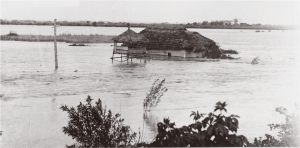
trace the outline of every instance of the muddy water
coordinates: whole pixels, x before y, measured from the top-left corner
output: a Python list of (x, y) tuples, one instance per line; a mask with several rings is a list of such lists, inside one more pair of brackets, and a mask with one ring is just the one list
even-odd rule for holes
[[(66, 144), (72, 144), (73, 140), (62, 133), (62, 126), (67, 125), (67, 115), (59, 109), (60, 105), (65, 104), (74, 106), (85, 99), (87, 95), (91, 95), (94, 99), (101, 98), (106, 106), (114, 112), (119, 112), (128, 124), (137, 132), (143, 129), (143, 120), (142, 103), (153, 80), (157, 78), (166, 78), (166, 86), (169, 90), (162, 98), (161, 102), (149, 116), (144, 125), (144, 139), (148, 141), (152, 140), (155, 133), (155, 124), (167, 116), (179, 126), (192, 122), (189, 116), (190, 112), (197, 109), (201, 112), (212, 111), (214, 104), (218, 101), (228, 101), (228, 112), (241, 115), (239, 133), (251, 138), (261, 136), (268, 131), (267, 123), (284, 121), (282, 117), (275, 112), (275, 107), (282, 106), (288, 107), (292, 112), (299, 99), (299, 55), (298, 33), (294, 31), (277, 31), (256, 33), (250, 30), (207, 30), (195, 29), (204, 35), (216, 41), (222, 47), (226, 49), (234, 49), (240, 52), (238, 60), (200, 61), (151, 60), (146, 63), (134, 59), (134, 64), (114, 63), (109, 59), (112, 53), (112, 44), (94, 44), (84, 47), (72, 47), (65, 43), (59, 43), (59, 71), (53, 72), (53, 43), (1, 41), (1, 123), (0, 130), (4, 131), (2, 137), (2, 147), (62, 147)], [(257, 56), (262, 60), (256, 65), (250, 64), (252, 59)], [(114, 34), (114, 30), (107, 34)]]

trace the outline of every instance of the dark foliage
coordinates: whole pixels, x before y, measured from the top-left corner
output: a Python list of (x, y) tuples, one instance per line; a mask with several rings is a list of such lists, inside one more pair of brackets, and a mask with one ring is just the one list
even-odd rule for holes
[(267, 134), (265, 134), (265, 138), (259, 137), (261, 138), (255, 138), (253, 143), (249, 146), (260, 147), (279, 147), (284, 145), (281, 145), (279, 140), (277, 140), (274, 136)]
[(92, 106), (92, 100), (89, 95), (86, 100), (86, 104), (80, 103), (76, 108), (72, 107), (69, 107), (65, 105), (61, 106), (62, 110), (67, 112), (69, 117), (69, 121), (67, 126), (63, 127), (63, 132), (70, 136), (78, 142), (79, 147), (104, 147), (127, 146), (131, 144), (135, 138), (137, 134), (131, 132), (130, 127), (123, 124), (124, 119), (120, 118), (120, 114), (113, 115), (111, 111), (102, 106), (102, 103), (100, 99)]
[[(270, 25), (254, 24), (232, 22), (229, 24), (223, 21), (215, 21), (207, 22), (209, 21), (204, 21), (202, 22), (196, 22), (184, 24), (180, 24), (188, 28), (205, 28), (226, 29), (263, 29), (268, 30), (273, 29), (277, 30), (286, 29), (296, 29), (295, 27), (289, 26)], [(94, 22), (88, 21), (57, 21), (57, 25), (58, 24), (62, 26), (93, 26), (114, 27), (126, 27), (128, 26), (128, 22), (118, 22), (96, 21), (92, 21)], [(0, 24), (7, 25), (53, 25), (53, 21), (46, 21), (24, 20), (10, 20), (0, 19)], [(130, 23), (131, 28), (132, 27), (146, 27), (159, 24), (160, 25), (176, 25), (178, 24), (162, 23)]]
[(158, 147), (166, 146), (170, 147), (179, 146), (181, 147), (186, 146), (215, 146), (213, 147), (220, 146), (240, 146), (238, 147), (244, 146), (248, 146), (249, 143), (246, 137), (242, 135), (236, 135), (238, 128), (239, 123), (237, 118), (240, 116), (235, 115), (225, 116), (223, 112), (227, 112), (226, 107), (226, 102), (217, 102), (214, 111), (208, 114), (201, 114), (200, 115), (198, 111), (190, 113), (195, 122), (187, 126), (183, 126), (179, 128), (175, 128), (175, 123), (170, 121), (169, 119), (164, 119), (164, 121), (157, 124), (158, 133), (155, 139), (156, 140), (147, 146), (160, 146)]
[(237, 54), (239, 53), (235, 50), (230, 49), (226, 50), (225, 49), (221, 49), (222, 53), (225, 54)]
[(64, 133), (70, 136), (78, 142), (70, 147), (105, 147), (126, 146), (137, 145), (135, 146), (158, 147), (183, 147), (187, 146), (208, 147), (235, 147), (250, 146), (263, 147), (286, 146), (299, 146), (296, 140), (299, 134), (298, 124), (299, 120), (298, 116), (288, 114), (286, 108), (277, 108), (276, 111), (285, 116), (286, 120), (285, 124), (270, 124), (269, 126), (271, 130), (279, 130), (277, 137), (266, 134), (265, 137), (255, 138), (254, 143), (249, 143), (246, 137), (242, 135), (237, 135), (239, 124), (238, 120), (239, 116), (235, 115), (227, 115), (226, 102), (217, 102), (215, 106), (214, 111), (207, 114), (200, 113), (197, 111), (193, 111), (190, 116), (195, 120), (192, 124), (178, 128), (176, 127), (174, 122), (172, 122), (167, 118), (157, 124), (157, 134), (154, 141), (150, 143), (141, 142), (139, 143), (135, 143), (136, 134), (131, 132), (130, 127), (123, 124), (124, 119), (120, 118), (120, 114), (113, 115), (111, 111), (103, 107), (100, 99), (93, 105), (91, 104), (92, 100), (89, 96), (86, 100), (86, 104), (80, 103), (76, 108), (67, 106), (65, 105), (61, 107), (62, 110), (67, 112), (69, 116), (69, 122), (67, 126), (62, 128)]
[(20, 36), (16, 33), (14, 32), (10, 32), (6, 35), (9, 36)]

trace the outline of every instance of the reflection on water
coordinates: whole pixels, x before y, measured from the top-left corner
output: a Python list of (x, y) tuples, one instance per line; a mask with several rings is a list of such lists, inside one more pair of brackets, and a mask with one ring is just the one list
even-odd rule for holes
[[(158, 118), (158, 117), (153, 114), (151, 113), (153, 112), (144, 112), (143, 117), (143, 123), (144, 121), (143, 125), (144, 123), (151, 132), (153, 132), (150, 134), (155, 134), (157, 127), (157, 123), (161, 122)], [(143, 137), (142, 136), (143, 141), (152, 142), (150, 141), (154, 140), (155, 137), (154, 137), (151, 139), (147, 138), (149, 139), (146, 138), (146, 139)], [(141, 132), (144, 133), (144, 132), (145, 131)], [(144, 124), (143, 127), (144, 129)], [(142, 130), (144, 130), (143, 128)]]
[[(104, 104), (115, 113), (120, 112), (126, 123), (137, 133), (143, 126), (143, 100), (153, 81), (157, 78), (166, 78), (166, 85), (168, 89), (155, 111), (150, 112), (145, 121), (144, 140), (152, 140), (154, 136), (156, 123), (164, 118), (168, 117), (179, 126), (192, 122), (189, 116), (191, 111), (196, 109), (204, 113), (211, 112), (216, 101), (227, 101), (229, 113), (240, 114), (240, 133), (251, 138), (261, 136), (268, 131), (267, 124), (280, 122), (284, 119), (275, 112), (275, 107), (284, 106), (292, 109), (299, 96), (299, 53), (296, 33), (292, 31), (276, 31), (259, 33), (249, 30), (242, 31), (236, 30), (207, 30), (197, 29), (200, 33), (217, 41), (222, 48), (238, 50), (240, 59), (236, 60), (197, 61), (193, 60), (151, 60), (146, 63), (135, 58), (133, 64), (129, 64), (116, 62), (112, 63), (110, 59), (112, 52), (111, 44), (95, 44), (83, 47), (73, 47), (63, 43), (58, 43), (59, 70), (54, 73), (53, 54), (53, 43), (20, 42), (6, 41), (1, 42), (1, 127), (4, 147), (62, 147), (66, 144), (72, 144), (73, 140), (62, 133), (62, 126), (67, 125), (67, 115), (58, 108), (63, 104), (75, 106), (89, 95), (96, 99), (101, 98)], [(251, 60), (258, 55), (261, 60), (259, 64), (252, 65)], [(181, 111), (176, 108), (183, 108)]]

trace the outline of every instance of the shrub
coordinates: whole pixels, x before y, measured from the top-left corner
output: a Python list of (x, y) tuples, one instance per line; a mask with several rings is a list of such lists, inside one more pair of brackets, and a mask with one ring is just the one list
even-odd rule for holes
[(89, 95), (86, 100), (86, 104), (80, 103), (77, 108), (69, 107), (65, 105), (61, 106), (62, 110), (68, 113), (69, 119), (68, 125), (62, 128), (64, 133), (70, 136), (78, 142), (79, 146), (88, 147), (104, 147), (127, 146), (131, 144), (135, 139), (137, 133), (132, 133), (129, 126), (125, 126), (123, 122), (125, 119), (120, 118), (120, 114), (113, 115), (111, 111), (102, 106), (102, 103), (100, 99), (92, 106), (92, 100)]
[(299, 116), (295, 115), (297, 114), (292, 115), (288, 114), (287, 109), (282, 107), (278, 107), (277, 109), (276, 107), (276, 111), (285, 117), (285, 123), (281, 124), (269, 124), (270, 130), (278, 130), (278, 134), (277, 137), (279, 138), (275, 138), (274, 136), (266, 134), (264, 138), (260, 137), (261, 138), (255, 138), (253, 143), (252, 146), (261, 147), (268, 147), (281, 146), (279, 147), (286, 146), (291, 146), (296, 147), (294, 146), (299, 146), (299, 141), (298, 143), (299, 137)]
[(191, 116), (192, 116), (195, 122), (187, 126), (183, 126), (179, 128), (175, 128), (175, 123), (170, 121), (169, 119), (164, 119), (163, 122), (158, 123), (157, 126), (158, 133), (156, 137), (154, 142), (153, 142), (148, 146), (167, 146), (169, 147), (178, 146), (182, 147), (187, 146), (242, 146), (248, 146), (249, 143), (246, 137), (242, 135), (236, 135), (238, 128), (239, 123), (236, 115), (225, 116), (223, 113), (228, 111), (226, 109), (226, 102), (217, 102), (214, 111), (208, 114), (199, 114), (199, 111), (192, 112)]
[[(299, 116), (288, 114), (286, 108), (277, 108), (276, 111), (285, 116), (286, 122), (283, 124), (270, 124), (269, 127), (273, 130), (279, 130), (278, 138), (271, 135), (266, 134), (264, 138), (255, 138), (254, 143), (249, 143), (246, 137), (242, 135), (237, 135), (239, 124), (238, 120), (239, 116), (235, 115), (227, 115), (226, 102), (217, 102), (213, 111), (207, 114), (200, 113), (197, 111), (193, 111), (190, 116), (195, 120), (192, 124), (178, 128), (176, 127), (174, 122), (172, 122), (167, 118), (157, 124), (157, 134), (153, 142), (149, 143), (142, 142), (140, 143), (136, 143), (136, 133), (132, 133), (129, 126), (123, 124), (124, 119), (120, 118), (120, 114), (113, 115), (111, 111), (102, 106), (102, 100), (98, 99), (93, 106), (91, 96), (88, 96), (86, 100), (86, 104), (81, 103), (75, 108), (64, 105), (60, 108), (69, 114), (69, 121), (67, 126), (63, 127), (63, 132), (77, 141), (72, 147), (108, 147), (129, 146), (133, 145), (140, 146), (146, 146), (173, 147), (178, 146), (183, 147), (187, 146), (208, 147), (228, 146), (232, 147), (237, 146), (251, 146), (262, 147), (285, 146), (299, 146), (296, 139), (299, 138), (299, 128), (298, 130)], [(154, 88), (165, 88), (163, 87), (164, 80), (160, 81), (158, 80), (153, 84), (162, 84), (160, 85), (153, 85), (152, 90), (167, 90)]]
[(222, 53), (225, 54), (237, 54), (239, 53), (235, 50), (230, 49), (226, 50), (225, 49), (221, 49)]
[(10, 32), (6, 35), (9, 36), (17, 36), (19, 35), (15, 32)]

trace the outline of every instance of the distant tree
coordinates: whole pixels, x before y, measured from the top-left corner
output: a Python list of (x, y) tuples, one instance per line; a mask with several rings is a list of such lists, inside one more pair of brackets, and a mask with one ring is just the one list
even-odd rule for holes
[(11, 31), (6, 35), (9, 36), (20, 36), (15, 32)]
[(252, 26), (250, 24), (244, 23), (240, 23), (240, 26)]
[(236, 18), (233, 20), (234, 24), (234, 25), (238, 25), (238, 19)]
[(97, 22), (93, 21), (95, 22), (92, 22), (93, 27), (94, 26), (97, 26)]
[(202, 25), (208, 25), (210, 23), (208, 21), (204, 21), (203, 20)]
[(86, 104), (81, 103), (75, 108), (73, 107), (69, 107), (65, 105), (61, 106), (62, 110), (68, 113), (69, 119), (68, 125), (62, 128), (64, 133), (70, 136), (78, 142), (78, 147), (110, 147), (127, 146), (132, 144), (136, 137), (136, 133), (132, 133), (129, 126), (125, 126), (123, 122), (125, 119), (120, 118), (120, 114), (113, 115), (111, 111), (102, 106), (102, 103), (100, 99), (92, 106), (92, 100), (89, 95), (86, 100)]

